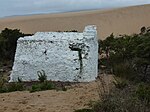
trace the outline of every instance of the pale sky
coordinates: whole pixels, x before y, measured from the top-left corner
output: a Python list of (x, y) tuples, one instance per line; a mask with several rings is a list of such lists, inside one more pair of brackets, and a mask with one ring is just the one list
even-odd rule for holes
[(17, 15), (37, 14), (46, 13), (57, 13), (64, 12), (75, 11), (84, 10), (97, 9), (110, 8), (119, 7), (128, 6), (137, 5), (146, 4), (150, 4), (150, 0), (0, 0), (0, 17), (3, 17)]

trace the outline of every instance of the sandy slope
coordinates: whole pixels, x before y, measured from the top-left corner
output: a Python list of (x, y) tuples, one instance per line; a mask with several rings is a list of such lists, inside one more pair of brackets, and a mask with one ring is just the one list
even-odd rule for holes
[(35, 15), (29, 16), (13, 17), (0, 19), (0, 30), (4, 29), (5, 27), (22, 29), (21, 30), (25, 33), (34, 33), (38, 31), (56, 31), (61, 30), (59, 31), (70, 30), (74, 30), (82, 31), (86, 25), (90, 24), (94, 24), (97, 25), (98, 29), (98, 34), (101, 39), (111, 34), (112, 32), (119, 35), (120, 34), (131, 34), (139, 32), (139, 29), (143, 26), (150, 26), (150, 4), (148, 5), (136, 6), (110, 10), (101, 10), (91, 11), (79, 12), (71, 13), (53, 14)]
[(53, 90), (40, 92), (33, 93), (25, 92), (17, 92), (2, 94), (0, 94), (0, 112), (73, 112), (74, 109), (78, 109), (81, 108), (86, 107), (90, 100), (94, 102), (97, 98), (98, 99), (97, 87), (96, 82), (91, 82), (93, 83), (85, 84), (79, 84), (72, 88), (67, 91), (57, 91)]
[[(16, 92), (0, 94), (0, 112), (72, 112), (77, 109), (87, 108), (90, 101), (97, 101), (99, 98), (99, 92), (102, 93), (103, 87), (99, 80), (97, 79), (98, 80), (88, 83), (81, 83), (70, 86), (69, 86), (67, 91), (59, 91), (53, 90), (38, 92), (33, 93), (25, 92)], [(112, 75), (107, 75), (103, 74), (105, 75), (101, 75), (105, 85), (105, 88), (112, 87), (108, 85), (112, 85), (113, 77)]]

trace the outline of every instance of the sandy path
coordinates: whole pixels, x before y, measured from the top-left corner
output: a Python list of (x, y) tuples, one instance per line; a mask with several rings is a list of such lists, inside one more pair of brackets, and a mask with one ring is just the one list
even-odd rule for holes
[(96, 82), (90, 82), (92, 83), (77, 84), (72, 87), (66, 91), (54, 91), (56, 90), (45, 91), (33, 93), (25, 92), (17, 92), (0, 94), (0, 112), (73, 112), (74, 109), (77, 109), (82, 108), (87, 106), (87, 103), (89, 103), (89, 101), (94, 101), (98, 99), (98, 95), (97, 88), (98, 87)]

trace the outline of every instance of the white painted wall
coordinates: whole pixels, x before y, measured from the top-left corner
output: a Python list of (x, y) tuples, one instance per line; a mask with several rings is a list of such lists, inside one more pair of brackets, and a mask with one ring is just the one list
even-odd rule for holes
[[(18, 81), (18, 77), (24, 81), (33, 81), (38, 80), (38, 76), (36, 72), (44, 70), (48, 80), (59, 81), (68, 81), (75, 82), (73, 81), (82, 82), (86, 82), (94, 80), (97, 76), (98, 68), (98, 49), (97, 34), (96, 27), (94, 26), (86, 26), (85, 29), (83, 33), (69, 32), (39, 32), (32, 36), (28, 36), (23, 38), (19, 38), (17, 42), (17, 47), (16, 51), (14, 64), (11, 75), (10, 76), (10, 82)], [(80, 49), (80, 54), (79, 52)], [(81, 58), (80, 56), (81, 53)]]

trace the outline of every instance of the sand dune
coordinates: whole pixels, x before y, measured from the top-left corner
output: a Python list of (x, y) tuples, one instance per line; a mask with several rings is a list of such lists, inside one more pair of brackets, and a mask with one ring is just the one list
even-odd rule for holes
[(22, 32), (27, 33), (34, 33), (40, 31), (56, 31), (61, 30), (59, 31), (70, 30), (75, 30), (82, 31), (86, 25), (93, 24), (97, 25), (98, 29), (98, 38), (104, 39), (104, 38), (112, 33), (116, 35), (123, 34), (129, 34), (138, 33), (140, 28), (143, 26), (150, 26), (150, 3), (149, 5), (135, 6), (131, 7), (121, 8), (109, 10), (96, 10), (92, 11), (72, 12), (70, 13), (52, 14), (34, 15), (28, 16), (12, 17), (0, 19), (0, 30), (4, 29), (5, 27), (12, 28), (16, 28), (21, 29)]

